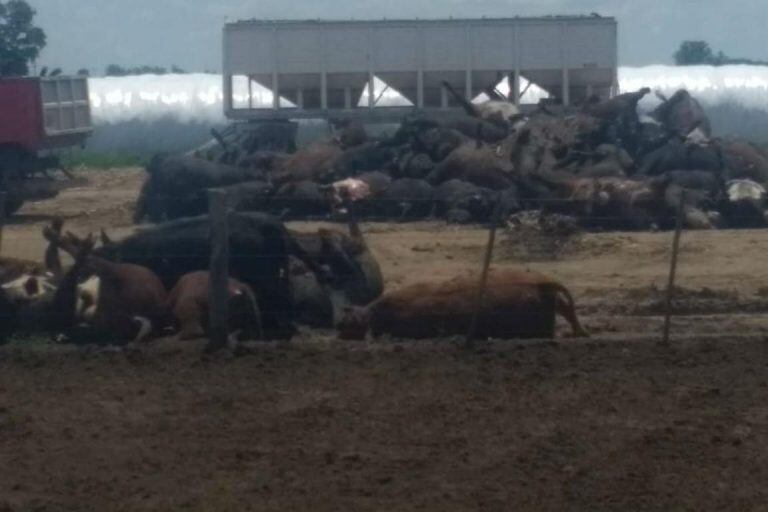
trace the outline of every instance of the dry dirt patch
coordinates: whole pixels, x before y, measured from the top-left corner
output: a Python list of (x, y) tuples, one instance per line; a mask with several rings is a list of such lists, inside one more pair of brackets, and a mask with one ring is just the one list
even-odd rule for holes
[[(750, 510), (765, 506), (768, 460), (768, 357), (765, 306), (767, 238), (764, 231), (684, 233), (680, 265), (678, 306), (689, 310), (674, 322), (675, 343), (669, 348), (624, 339), (658, 335), (661, 319), (658, 314), (669, 261), (670, 233), (583, 234), (560, 259), (542, 261), (498, 252), (494, 266), (522, 266), (554, 275), (575, 292), (578, 312), (597, 339), (533, 344), (505, 342), (482, 346), (480, 352), (465, 353), (447, 340), (423, 343), (344, 344), (333, 339), (332, 333), (309, 333), (287, 346), (267, 346), (233, 359), (202, 361), (199, 346), (163, 341), (141, 353), (29, 344), (0, 350), (0, 511), (209, 510)], [(364, 229), (391, 287), (478, 271), (487, 237), (485, 230), (427, 222), (412, 224), (365, 224)], [(140, 169), (90, 174), (91, 186), (66, 191), (56, 200), (28, 205), (5, 233), (2, 254), (39, 259), (42, 255), (41, 227), (53, 214), (67, 217), (69, 228), (81, 233), (107, 228), (118, 237), (131, 231), (130, 214), (143, 176)], [(317, 224), (295, 223), (293, 229), (315, 229)]]

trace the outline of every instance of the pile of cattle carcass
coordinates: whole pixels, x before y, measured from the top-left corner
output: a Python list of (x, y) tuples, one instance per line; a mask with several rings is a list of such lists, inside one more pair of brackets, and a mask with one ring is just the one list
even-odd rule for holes
[(663, 229), (671, 226), (681, 200), (687, 228), (764, 227), (768, 156), (749, 142), (712, 137), (710, 123), (698, 101), (683, 89), (662, 102), (649, 114), (638, 115), (638, 102), (651, 91), (647, 88), (602, 101), (593, 98), (574, 108), (543, 104), (526, 116), (513, 105), (496, 99), (474, 105), (455, 95), (465, 108), (466, 116), (441, 121), (419, 117), (406, 118), (392, 135), (372, 137), (356, 122), (338, 120), (334, 137), (294, 151), (295, 126), (288, 123), (269, 123), (254, 131), (231, 128), (200, 149), (181, 156), (158, 156), (152, 161), (136, 207), (135, 220), (159, 222), (207, 213), (207, 189), (226, 189), (237, 212), (267, 212), (284, 220), (335, 218), (349, 208), (358, 219), (400, 221), (441, 218), (453, 223), (480, 223), (505, 220), (511, 215), (530, 210), (573, 216), (585, 229)]
[[(341, 338), (360, 339), (367, 334), (425, 338), (467, 334), (477, 297), (476, 278), (463, 276), (440, 283), (424, 283), (386, 292), (380, 269), (357, 224), (362, 218), (402, 221), (439, 217), (458, 224), (555, 215), (591, 229), (655, 229), (670, 226), (679, 209), (688, 228), (764, 226), (768, 158), (750, 143), (712, 138), (708, 119), (698, 102), (682, 89), (646, 116), (638, 116), (638, 102), (651, 91), (645, 89), (603, 101), (591, 99), (575, 109), (545, 103), (527, 117), (506, 101), (492, 100), (478, 105), (463, 102), (467, 116), (451, 120), (406, 119), (392, 136), (371, 138), (359, 124), (339, 122), (336, 138), (298, 150), (293, 147), (295, 125), (275, 122), (252, 130), (232, 129), (214, 136), (214, 141), (188, 155), (154, 158), (136, 206), (136, 222), (153, 221), (122, 241), (76, 237), (57, 222), (42, 231), (48, 243), (43, 263), (0, 259), (0, 343), (19, 331), (46, 330), (73, 342), (138, 342), (173, 334), (186, 339), (206, 336), (212, 223), (206, 214), (209, 189), (225, 190), (233, 211), (229, 217), (229, 308), (231, 337), (262, 340), (289, 339), (300, 325), (337, 329)], [(545, 275), (518, 271), (497, 271), (489, 283), (484, 307), (478, 318), (478, 338), (553, 337), (556, 314), (568, 320), (575, 335), (587, 335), (575, 316), (573, 299), (565, 287)], [(283, 219), (344, 218), (348, 228), (299, 232), (286, 228)], [(75, 263), (65, 270), (59, 258), (60, 250), (69, 254)]]
[[(61, 220), (42, 230), (47, 243), (43, 264), (0, 258), (0, 345), (19, 333), (46, 332), (61, 340), (81, 344), (136, 344), (174, 335), (181, 339), (200, 339), (208, 336), (209, 278), (211, 224), (207, 215), (168, 222), (141, 230), (121, 241), (114, 241), (102, 230), (99, 248), (93, 236), (79, 237), (64, 231)], [(423, 283), (385, 293), (380, 269), (355, 222), (350, 223), (349, 233), (325, 229), (302, 233), (289, 231), (278, 219), (265, 213), (232, 213), (230, 221), (230, 277), (227, 295), (231, 344), (241, 340), (291, 339), (299, 325), (320, 328), (337, 328), (340, 339), (364, 339), (367, 334), (419, 339), (467, 334), (477, 301), (476, 276), (461, 276), (442, 283)], [(487, 291), (484, 308), (478, 317), (476, 335), (481, 338), (553, 338), (556, 313), (566, 318), (577, 336), (588, 335), (577, 320), (573, 298), (563, 285), (542, 274), (508, 270), (495, 272)], [(60, 251), (70, 254), (74, 263), (66, 269), (61, 264)]]

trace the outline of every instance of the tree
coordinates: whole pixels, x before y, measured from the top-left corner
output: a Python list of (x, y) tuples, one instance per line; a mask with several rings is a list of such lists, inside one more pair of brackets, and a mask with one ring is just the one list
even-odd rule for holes
[(715, 56), (709, 44), (705, 41), (683, 41), (674, 55), (675, 63), (680, 66), (687, 65), (706, 65), (715, 63)]
[(46, 42), (46, 36), (43, 30), (35, 26), (33, 22), (36, 11), (24, 0), (10, 0), (6, 2), (0, 1), (0, 76), (21, 76), (29, 74), (29, 63), (37, 59)]
[[(119, 65), (111, 64), (105, 69), (105, 76), (121, 77), (126, 76), (150, 74), (159, 75), (164, 75), (169, 73), (167, 68), (160, 66), (151, 66), (147, 65), (137, 66), (129, 68), (125, 68)], [(171, 69), (170, 73), (185, 73), (185, 71), (174, 65)]]
[(159, 75), (164, 75), (169, 73), (176, 74), (186, 74), (187, 72), (174, 64), (170, 69), (160, 66), (155, 66), (145, 65), (125, 68), (119, 65), (113, 64), (107, 67), (105, 71), (105, 76), (126, 76), (150, 74)]
[(675, 63), (680, 66), (689, 65), (706, 65), (719, 66), (740, 64), (764, 66), (768, 65), (768, 61), (757, 60), (744, 58), (734, 58), (730, 57), (720, 50), (716, 54), (706, 41), (684, 41), (674, 55)]
[(121, 66), (114, 64), (110, 64), (112, 65), (108, 65), (105, 71), (105, 76), (112, 77), (119, 77), (127, 75), (127, 70)]

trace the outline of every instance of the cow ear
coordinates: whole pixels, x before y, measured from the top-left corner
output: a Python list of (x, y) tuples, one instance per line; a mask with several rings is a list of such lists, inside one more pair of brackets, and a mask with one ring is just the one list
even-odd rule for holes
[(34, 296), (40, 294), (40, 288), (38, 278), (33, 276), (33, 277), (28, 278), (24, 285), (24, 289), (28, 296)]

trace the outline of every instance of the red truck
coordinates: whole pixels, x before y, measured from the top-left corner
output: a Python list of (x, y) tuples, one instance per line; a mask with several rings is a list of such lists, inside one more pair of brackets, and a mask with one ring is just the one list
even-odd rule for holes
[(45, 77), (0, 78), (0, 191), (5, 192), (5, 214), (11, 214), (17, 211), (25, 201), (46, 199), (56, 196), (60, 190), (72, 185), (73, 181), (57, 179), (48, 171), (61, 170), (71, 180), (71, 176), (62, 166), (58, 157), (62, 149), (84, 145), (92, 130), (87, 78), (83, 77), (58, 77)]

